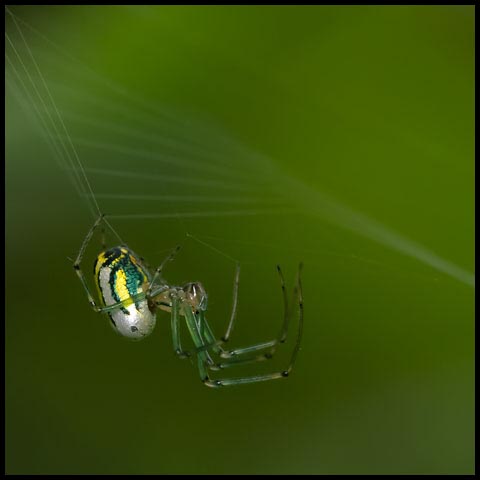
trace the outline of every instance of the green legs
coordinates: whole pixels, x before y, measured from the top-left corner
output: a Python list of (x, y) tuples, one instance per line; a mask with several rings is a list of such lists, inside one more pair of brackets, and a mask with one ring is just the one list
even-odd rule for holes
[(236, 317), (237, 312), (238, 296), (239, 277), (240, 273), (240, 266), (241, 265), (237, 264), (235, 273), (233, 289), (233, 294), (232, 311), (228, 327), (226, 332), (222, 339), (223, 342), (228, 342)]
[(185, 351), (182, 349), (179, 330), (179, 306), (180, 302), (176, 294), (172, 294), (171, 320), (172, 335), (174, 351), (181, 358), (186, 358), (191, 356), (190, 352)]
[[(284, 279), (279, 266), (278, 271), (280, 276), (285, 310), (283, 325), (278, 338), (270, 341), (228, 351), (223, 349), (221, 345), (227, 341), (232, 329), (236, 314), (239, 271), (238, 266), (235, 277), (233, 309), (227, 332), (221, 341), (217, 341), (205, 317), (205, 312), (194, 313), (187, 303), (179, 303), (180, 313), (178, 307), (172, 308), (172, 328), (175, 348), (184, 354), (196, 353), (201, 380), (208, 386), (216, 388), (218, 387), (251, 383), (284, 378), (288, 377), (294, 366), (299, 351), (303, 329), (303, 297), (301, 281), (301, 270), (302, 266), (300, 263), (294, 294), (298, 308), (299, 323), (296, 343), (288, 366), (285, 370), (261, 375), (255, 375), (237, 378), (231, 378), (211, 379), (207, 370), (222, 370), (230, 367), (267, 360), (271, 358), (277, 345), (284, 342), (287, 334), (290, 317)], [(182, 352), (178, 336), (178, 313), (185, 317), (188, 329), (195, 346), (195, 350), (191, 352)], [(219, 363), (214, 363), (207, 350), (211, 350), (225, 360)], [(269, 348), (270, 352), (258, 355), (249, 356), (245, 354), (253, 354)], [(177, 300), (172, 303), (177, 304)]]

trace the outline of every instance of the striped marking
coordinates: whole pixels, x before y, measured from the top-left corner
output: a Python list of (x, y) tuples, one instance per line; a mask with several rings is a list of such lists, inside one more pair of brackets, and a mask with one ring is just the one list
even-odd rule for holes
[[(95, 281), (99, 295), (103, 302), (104, 306), (111, 305), (118, 302), (123, 302), (121, 309), (124, 314), (129, 315), (130, 313), (127, 308), (134, 303), (131, 297), (143, 292), (148, 285), (148, 278), (141, 264), (129, 250), (123, 247), (116, 247), (98, 255), (94, 268), (95, 276)], [(138, 311), (140, 306), (137, 301), (136, 307)]]

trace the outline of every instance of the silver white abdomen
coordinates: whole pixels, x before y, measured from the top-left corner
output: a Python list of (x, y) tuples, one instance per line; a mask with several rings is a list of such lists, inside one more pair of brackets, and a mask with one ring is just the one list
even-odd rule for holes
[(94, 269), (96, 283), (101, 297), (105, 306), (109, 306), (121, 302), (123, 304), (108, 313), (113, 327), (121, 335), (134, 340), (140, 340), (147, 336), (153, 331), (156, 321), (155, 310), (151, 311), (146, 297), (135, 301), (132, 297), (146, 292), (149, 285), (146, 271), (141, 262), (133, 253), (125, 247), (117, 247), (100, 254), (97, 258)]

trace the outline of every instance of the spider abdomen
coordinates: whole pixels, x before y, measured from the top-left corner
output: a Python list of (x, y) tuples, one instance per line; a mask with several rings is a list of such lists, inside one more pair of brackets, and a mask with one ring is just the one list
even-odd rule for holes
[(112, 325), (117, 332), (124, 336), (134, 340), (139, 340), (150, 334), (154, 330), (156, 319), (155, 311), (150, 310), (146, 297), (142, 295), (148, 290), (149, 283), (146, 271), (141, 262), (135, 254), (127, 248), (122, 246), (113, 248), (99, 254), (94, 265), (95, 280), (102, 302), (106, 306), (122, 303), (119, 307), (108, 312)]

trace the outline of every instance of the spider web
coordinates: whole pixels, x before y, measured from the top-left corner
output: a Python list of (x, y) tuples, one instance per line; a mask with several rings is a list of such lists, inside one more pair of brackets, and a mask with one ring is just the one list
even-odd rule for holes
[[(474, 286), (474, 275), (368, 216), (345, 205), (321, 191), (285, 174), (274, 160), (254, 150), (235, 138), (234, 133), (224, 131), (218, 124), (195, 114), (155, 103), (96, 72), (20, 17), (8, 10), (11, 21), (6, 38), (6, 76), (8, 91), (35, 123), (54, 154), (60, 168), (68, 178), (78, 198), (78, 203), (91, 212), (93, 221), (100, 211), (105, 212), (116, 229), (133, 233), (145, 228), (158, 245), (158, 237), (168, 237), (167, 243), (173, 241), (193, 243), (229, 261), (248, 264), (252, 249), (268, 258), (269, 254), (302, 257), (326, 256), (397, 274), (402, 274), (382, 258), (375, 258), (343, 245), (338, 236), (351, 233), (412, 258), (469, 286)], [(310, 235), (313, 224), (322, 226), (322, 238)], [(161, 249), (147, 248), (153, 253), (169, 251), (171, 244)]]

